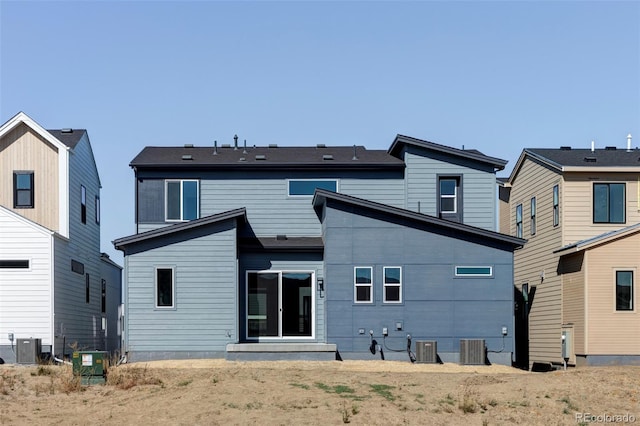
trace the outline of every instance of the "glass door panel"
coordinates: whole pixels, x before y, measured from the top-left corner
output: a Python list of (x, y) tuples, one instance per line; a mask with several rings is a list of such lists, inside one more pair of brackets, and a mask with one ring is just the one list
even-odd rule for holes
[(279, 300), (278, 296), (279, 282), (279, 273), (250, 273), (248, 276), (248, 307), (247, 316), (248, 322), (248, 337), (255, 337), (268, 336), (275, 337), (279, 336)]
[(282, 330), (283, 336), (312, 336), (312, 307), (311, 303), (312, 297), (312, 273), (292, 273), (282, 272)]

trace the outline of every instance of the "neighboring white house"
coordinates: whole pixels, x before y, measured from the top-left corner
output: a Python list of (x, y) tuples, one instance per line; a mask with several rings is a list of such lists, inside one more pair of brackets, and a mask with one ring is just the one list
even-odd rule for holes
[(100, 252), (100, 180), (86, 129), (46, 130), (21, 111), (0, 127), (0, 357), (6, 362), (16, 362), (16, 347), (20, 339), (41, 339), (42, 353), (60, 356), (69, 355), (73, 347), (114, 351), (120, 349), (116, 326), (118, 309), (120, 304), (121, 268)]

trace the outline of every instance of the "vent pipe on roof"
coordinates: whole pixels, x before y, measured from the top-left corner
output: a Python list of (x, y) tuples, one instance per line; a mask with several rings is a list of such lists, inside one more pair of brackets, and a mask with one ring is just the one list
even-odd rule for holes
[(632, 140), (632, 135), (629, 133), (627, 136), (627, 152), (631, 152)]
[(354, 143), (353, 148), (353, 155), (352, 160), (358, 160), (357, 154), (356, 151), (356, 146)]
[(248, 153), (246, 147), (246, 139), (244, 139), (244, 143), (243, 154), (247, 154)]
[(234, 150), (237, 150), (238, 148), (238, 138), (237, 134), (235, 134), (233, 140), (234, 138)]
[(591, 152), (594, 152), (595, 150), (595, 142), (593, 139), (591, 142)]
[(214, 140), (214, 150), (213, 155), (217, 155), (218, 154), (217, 149), (217, 140)]

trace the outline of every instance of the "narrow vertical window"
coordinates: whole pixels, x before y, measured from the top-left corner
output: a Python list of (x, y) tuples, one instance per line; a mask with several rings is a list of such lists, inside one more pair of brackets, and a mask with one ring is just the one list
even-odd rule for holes
[(462, 222), (462, 211), (461, 176), (438, 176), (438, 216), (442, 218), (459, 222)]
[(373, 285), (372, 274), (372, 267), (354, 267), (354, 299), (355, 303), (369, 303), (373, 302), (373, 294), (372, 289)]
[(100, 199), (96, 194), (95, 199), (95, 220), (96, 224), (100, 224)]
[(13, 172), (13, 178), (14, 208), (34, 208), (34, 172)]
[(536, 225), (537, 227), (536, 220), (536, 198), (534, 197), (532, 198), (531, 199), (530, 220), (530, 229), (531, 235), (535, 235), (536, 233)]
[(86, 273), (88, 274), (85, 274), (85, 299), (86, 303), (90, 303), (90, 274)]
[(106, 313), (106, 280), (102, 278), (101, 283), (101, 311), (103, 314)]
[(155, 306), (158, 308), (174, 308), (174, 268), (156, 268), (156, 292), (155, 297), (156, 301)]
[(86, 225), (86, 189), (82, 184), (81, 187), (81, 222)]
[(384, 290), (384, 303), (402, 303), (402, 272), (400, 267), (383, 267), (384, 280), (383, 284)]
[(616, 271), (616, 311), (631, 311), (634, 309), (633, 304), (633, 271)]
[(516, 237), (521, 238), (523, 237), (523, 229), (522, 204), (518, 204), (516, 207)]
[(553, 225), (554, 227), (559, 225), (559, 187), (560, 186), (556, 185), (553, 188)]

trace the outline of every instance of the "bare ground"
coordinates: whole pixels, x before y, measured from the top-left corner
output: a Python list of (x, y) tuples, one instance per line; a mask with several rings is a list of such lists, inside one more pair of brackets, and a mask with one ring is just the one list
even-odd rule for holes
[(533, 373), (502, 366), (474, 366), (413, 364), (393, 361), (293, 362), (230, 362), (222, 360), (181, 360), (130, 364), (110, 368), (107, 385), (80, 386), (68, 366), (0, 366), (0, 424), (125, 425), (165, 424), (170, 425), (208, 425), (257, 424), (261, 425), (320, 424), (394, 425), (399, 424), (442, 425), (494, 425), (505, 424), (548, 425), (587, 424), (586, 419), (576, 419), (576, 413), (588, 413), (602, 420), (633, 420), (640, 425), (640, 367), (591, 367), (544, 373)]

